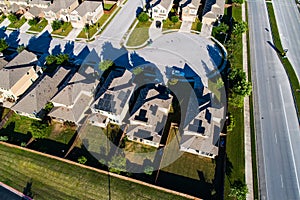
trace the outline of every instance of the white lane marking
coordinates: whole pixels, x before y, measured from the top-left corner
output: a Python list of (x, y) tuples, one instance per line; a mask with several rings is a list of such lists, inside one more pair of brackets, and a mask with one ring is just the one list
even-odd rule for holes
[(300, 198), (300, 188), (299, 184), (298, 173), (296, 169), (295, 157), (294, 156), (293, 147), (291, 142), (290, 133), (288, 125), (287, 117), (285, 107), (282, 91), (281, 85), (279, 84), (280, 93), (283, 107), (284, 115), (286, 126), (288, 132), (288, 136), (290, 147), (291, 152), (292, 156), (293, 163), (294, 167), (295, 175), (296, 175), (297, 185), (299, 196)]
[(284, 187), (282, 175), (280, 173), (281, 183), (282, 189)]
[(275, 131), (274, 133), (275, 138), (276, 144), (277, 142), (277, 135)]

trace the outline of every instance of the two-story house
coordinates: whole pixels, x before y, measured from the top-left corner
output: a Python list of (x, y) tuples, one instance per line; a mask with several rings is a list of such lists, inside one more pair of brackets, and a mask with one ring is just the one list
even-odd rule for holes
[(195, 22), (196, 18), (197, 18), (198, 14), (199, 7), (201, 3), (199, 2), (202, 0), (182, 0), (184, 1), (180, 1), (179, 7), (178, 11), (180, 16), (183, 21), (190, 21)]
[(150, 9), (148, 10), (150, 17), (154, 19), (155, 20), (160, 20), (158, 21), (166, 20), (168, 17), (168, 15), (172, 8), (173, 4), (173, 0), (152, 0), (150, 3)]
[(10, 102), (15, 102), (19, 97), (21, 95), (37, 80), (42, 71), (36, 67), (37, 63), (37, 56), (34, 54), (25, 50), (20, 53), (3, 68), (0, 71), (0, 93), (1, 93), (0, 97), (0, 101), (4, 102), (6, 100)]
[(47, 21), (48, 19), (48, 22), (52, 22), (56, 20), (61, 20), (67, 22), (71, 21), (70, 20), (70, 14), (79, 4), (78, 0), (56, 0), (46, 9), (44, 11), (44, 16)]
[(74, 28), (82, 28), (86, 25), (92, 25), (96, 23), (104, 13), (103, 8), (102, 2), (96, 1), (85, 1), (79, 5), (76, 9), (71, 12), (70, 16), (70, 20)]
[(129, 110), (129, 100), (131, 96), (134, 91), (135, 85), (132, 81), (133, 74), (128, 70), (120, 72), (113, 70), (107, 78), (105, 83), (100, 90), (100, 95), (98, 99), (94, 102), (91, 108), (94, 113), (99, 113), (104, 116), (108, 117), (109, 121), (116, 124), (121, 125), (123, 120), (125, 117)]

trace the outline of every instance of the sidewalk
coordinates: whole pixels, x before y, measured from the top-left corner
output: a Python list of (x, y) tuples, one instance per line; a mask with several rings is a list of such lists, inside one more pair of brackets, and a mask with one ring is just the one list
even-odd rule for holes
[[(244, 100), (244, 136), (245, 156), (245, 178), (248, 189), (248, 193), (246, 199), (248, 200), (252, 200), (254, 199), (253, 190), (253, 180), (252, 165), (251, 144), (251, 138), (250, 117), (250, 112), (249, 97), (245, 97)], [(248, 80), (248, 64), (247, 53), (248, 55), (247, 48), (247, 40), (246, 33), (243, 33), (242, 37), (243, 47), (243, 69), (245, 72)], [(245, 7), (246, 2), (242, 4), (242, 20), (246, 22)]]

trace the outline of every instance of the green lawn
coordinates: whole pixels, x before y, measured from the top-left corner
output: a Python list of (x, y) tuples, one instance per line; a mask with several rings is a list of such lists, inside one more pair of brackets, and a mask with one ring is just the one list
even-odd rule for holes
[(66, 36), (71, 32), (72, 28), (72, 26), (70, 22), (64, 22), (64, 23), (61, 28), (52, 32), (52, 34), (60, 35), (62, 36)]
[(192, 23), (192, 27), (191, 30), (198, 31), (200, 32), (202, 27), (202, 23), (201, 22), (198, 18), (198, 16), (195, 21), (195, 22)]
[(171, 21), (170, 20), (168, 17), (167, 20), (166, 19), (163, 23), (163, 31), (170, 29), (180, 29), (181, 23), (183, 22), (179, 21), (176, 23), (175, 24)]
[[(299, 111), (300, 105), (300, 92), (296, 91), (300, 89), (299, 81), (293, 67), (287, 58), (282, 58), (280, 55), (279, 57), (280, 59), (285, 68), (286, 71), (289, 78), (290, 84), (291, 82), (292, 91), (295, 97), (296, 104), (298, 109), (298, 118), (300, 115)], [(280, 37), (277, 26), (276, 19), (274, 13), (273, 7), (271, 3), (267, 3), (267, 5), (269, 16), (272, 33), (274, 45), (277, 48), (279, 52), (283, 52), (283, 48), (281, 42)]]
[(1, 23), (5, 20), (6, 16), (2, 14), (0, 18), (0, 23)]
[[(244, 119), (243, 108), (236, 108), (232, 106), (228, 105), (228, 112), (232, 114), (232, 115), (235, 120), (235, 126), (232, 131), (227, 133), (227, 137), (226, 152), (227, 154), (225, 182), (225, 199), (235, 199), (228, 196), (230, 189), (230, 185), (235, 181), (239, 180), (245, 183), (245, 169), (244, 146)], [(233, 58), (230, 63), (231, 67), (236, 68), (243, 68), (243, 64), (242, 61), (243, 57), (242, 52), (242, 37), (238, 35), (236, 39), (236, 43), (233, 48)], [(236, 22), (242, 20), (241, 11), (241, 6), (234, 6), (232, 14)]]
[(37, 154), (5, 146), (0, 143), (0, 151), (1, 155), (0, 166), (0, 181), (22, 192), (28, 183), (32, 182), (31, 191), (34, 195), (34, 199), (40, 200), (41, 199), (60, 199), (65, 200), (70, 199), (110, 199), (114, 200), (129, 199), (138, 199), (142, 200), (147, 199), (171, 199), (173, 200), (185, 198), (173, 195), (141, 185), (120, 179), (112, 177), (90, 170), (45, 157)]
[(189, 153), (184, 153), (179, 150), (179, 143), (181, 139), (180, 135), (177, 128), (171, 127), (166, 146), (164, 152), (161, 164), (162, 169), (161, 169), (159, 177), (159, 181), (168, 182), (168, 187), (181, 188), (186, 188), (188, 193), (206, 199), (211, 199), (212, 182), (214, 178), (216, 165), (213, 159), (207, 158)]
[(9, 26), (7, 27), (12, 28), (16, 28), (17, 29), (21, 27), (26, 21), (27, 20), (23, 17), (19, 20), (18, 20), (14, 23), (9, 24)]
[[(99, 27), (101, 27), (109, 17), (111, 13), (110, 14), (106, 14), (106, 12), (96, 23), (96, 24), (89, 27), (88, 32), (88, 38), (91, 38), (97, 31), (98, 25), (99, 23)], [(77, 37), (78, 38), (87, 38), (86, 33), (84, 30), (84, 28)]]
[(127, 42), (127, 45), (130, 46), (138, 46), (144, 44), (149, 38), (149, 28), (152, 22), (150, 21), (146, 21), (148, 22), (138, 22), (138, 23), (134, 29), (131, 33)]
[(104, 6), (104, 10), (109, 10), (115, 5), (113, 4), (109, 4), (105, 3)]
[(132, 163), (138, 164), (139, 165), (143, 165), (143, 164), (145, 161), (146, 160), (153, 162), (154, 159), (156, 154), (157, 148), (153, 147), (143, 144), (135, 142), (129, 141), (125, 141), (125, 147), (124, 149), (125, 153), (125, 157)]
[(47, 26), (48, 22), (46, 19), (42, 19), (38, 24), (34, 25), (29, 28), (29, 31), (33, 31), (40, 32)]

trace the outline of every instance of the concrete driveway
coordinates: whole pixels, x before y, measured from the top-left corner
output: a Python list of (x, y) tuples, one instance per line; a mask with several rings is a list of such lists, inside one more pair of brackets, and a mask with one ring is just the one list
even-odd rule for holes
[(7, 17), (0, 25), (0, 27), (6, 27), (11, 23), (9, 19)]
[(194, 22), (190, 21), (182, 21), (182, 22), (179, 32), (190, 32), (190, 31), (192, 27), (192, 23)]
[(75, 40), (81, 31), (83, 29), (77, 28), (73, 28), (71, 32), (65, 37), (66, 40), (75, 41)]
[(159, 37), (163, 35), (162, 32), (162, 23), (161, 21), (161, 25), (158, 29), (156, 26), (156, 22), (157, 24), (156, 20), (154, 20), (151, 25), (149, 29), (149, 35), (150, 39), (154, 40)]
[(28, 30), (31, 26), (27, 23), (29, 22), (25, 22), (20, 28), (21, 29), (19, 29), (21, 33), (26, 33), (27, 30), (28, 32)]

